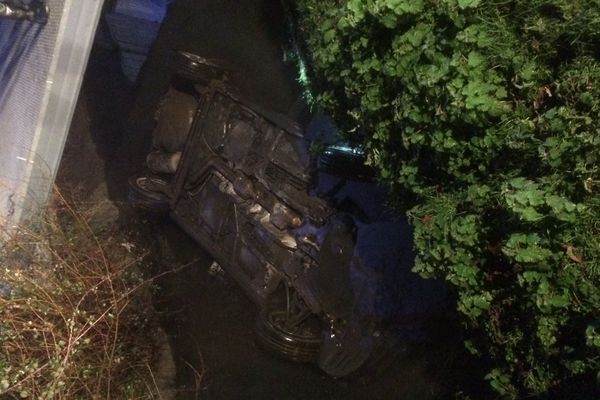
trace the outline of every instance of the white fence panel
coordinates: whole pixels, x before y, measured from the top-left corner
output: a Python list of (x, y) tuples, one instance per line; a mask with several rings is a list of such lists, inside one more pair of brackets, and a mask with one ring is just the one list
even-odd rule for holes
[(26, 21), (0, 21), (0, 218), (2, 228), (6, 229), (25, 220), (45, 205), (54, 181), (66, 139), (102, 7), (103, 0), (46, 0), (50, 13), (48, 22), (43, 26)]

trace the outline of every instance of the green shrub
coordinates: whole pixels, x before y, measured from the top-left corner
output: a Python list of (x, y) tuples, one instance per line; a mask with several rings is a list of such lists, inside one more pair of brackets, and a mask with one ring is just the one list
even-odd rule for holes
[(468, 350), (493, 362), (487, 377), (495, 391), (508, 397), (544, 393), (572, 377), (600, 375), (600, 47), (600, 1), (575, 0), (296, 0), (295, 9), (300, 32), (306, 46), (311, 90), (316, 104), (331, 114), (350, 139), (365, 134), (369, 161), (392, 191), (394, 202), (406, 208), (415, 229), (414, 244), (418, 254), (414, 270), (425, 277), (443, 277), (456, 289), (458, 309), (462, 314), (469, 331)]

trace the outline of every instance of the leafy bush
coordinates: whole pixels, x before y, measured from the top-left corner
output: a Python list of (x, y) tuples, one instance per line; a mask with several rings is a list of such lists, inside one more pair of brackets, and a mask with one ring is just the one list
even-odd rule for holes
[(415, 271), (425, 277), (444, 277), (457, 291), (457, 305), (469, 330), (468, 350), (493, 361), (487, 377), (495, 391), (508, 397), (545, 393), (573, 376), (600, 377), (600, 49), (600, 2), (577, 0), (296, 0), (298, 27), (307, 49), (310, 84), (317, 105), (333, 116), (350, 140), (365, 136), (369, 163), (378, 169), (380, 178), (390, 187), (394, 201), (407, 209), (415, 230), (414, 239), (417, 256)]
[(0, 249), (2, 265), (0, 272), (0, 399), (155, 399), (162, 398), (152, 374), (156, 344), (155, 337), (158, 321), (149, 296), (148, 287), (151, 282), (140, 274), (141, 254), (132, 254), (126, 235), (113, 232), (97, 235), (91, 229), (87, 221), (95, 216), (93, 210), (74, 210), (60, 199), (38, 230), (22, 228), (12, 234)]

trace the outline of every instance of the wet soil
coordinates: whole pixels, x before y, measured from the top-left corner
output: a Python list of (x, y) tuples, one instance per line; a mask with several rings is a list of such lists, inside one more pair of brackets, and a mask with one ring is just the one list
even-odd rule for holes
[[(119, 69), (119, 55), (114, 49), (94, 48), (74, 118), (58, 180), (61, 187), (81, 193), (83, 198), (93, 202), (108, 197), (117, 208), (119, 223), (126, 227), (137, 226), (147, 247), (153, 249), (154, 265), (148, 267), (150, 274), (169, 272), (157, 282), (156, 302), (172, 347), (177, 369), (177, 399), (423, 399), (444, 398), (464, 375), (456, 365), (456, 329), (446, 321), (432, 323), (429, 341), (409, 346), (397, 346), (383, 366), (349, 379), (336, 380), (324, 375), (315, 365), (290, 363), (265, 353), (255, 344), (253, 330), (258, 310), (227, 275), (209, 273), (212, 258), (167, 219), (150, 217), (131, 209), (127, 203), (127, 179), (131, 172), (143, 168), (145, 155), (150, 148), (154, 112), (162, 95), (168, 87), (170, 74), (169, 55), (173, 49), (181, 49), (223, 60), (231, 66), (233, 83), (255, 102), (284, 113), (293, 106), (299, 94), (293, 67), (283, 63), (284, 21), (278, 0), (175, 0), (139, 82), (133, 86), (125, 80)], [(107, 219), (112, 219), (114, 208), (107, 212)]]

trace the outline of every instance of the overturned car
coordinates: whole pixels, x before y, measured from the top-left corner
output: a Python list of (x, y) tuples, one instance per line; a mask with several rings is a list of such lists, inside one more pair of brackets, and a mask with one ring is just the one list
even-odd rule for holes
[[(266, 349), (296, 361), (315, 361), (328, 374), (338, 377), (350, 374), (368, 361), (383, 341), (379, 323), (386, 318), (375, 310), (382, 297), (373, 287), (388, 287), (386, 296), (400, 289), (386, 278), (378, 265), (388, 263), (394, 272), (398, 262), (380, 257), (374, 274), (357, 250), (357, 240), (361, 235), (361, 226), (368, 225), (365, 214), (355, 203), (335, 201), (335, 193), (341, 186), (335, 183), (326, 193), (320, 192), (316, 180), (319, 173), (368, 177), (370, 172), (364, 168), (360, 150), (331, 145), (318, 155), (309, 151), (310, 143), (299, 126), (287, 117), (264, 109), (244, 99), (222, 79), (223, 73), (215, 63), (192, 54), (178, 53), (179, 65), (171, 86), (161, 104), (154, 133), (154, 149), (147, 158), (148, 171), (130, 178), (130, 199), (135, 205), (153, 212), (169, 212), (172, 218), (211, 255), (261, 309), (256, 322), (257, 341)], [(393, 235), (393, 229), (385, 226), (380, 230), (384, 236)], [(410, 259), (409, 250), (397, 253), (397, 258)]]

